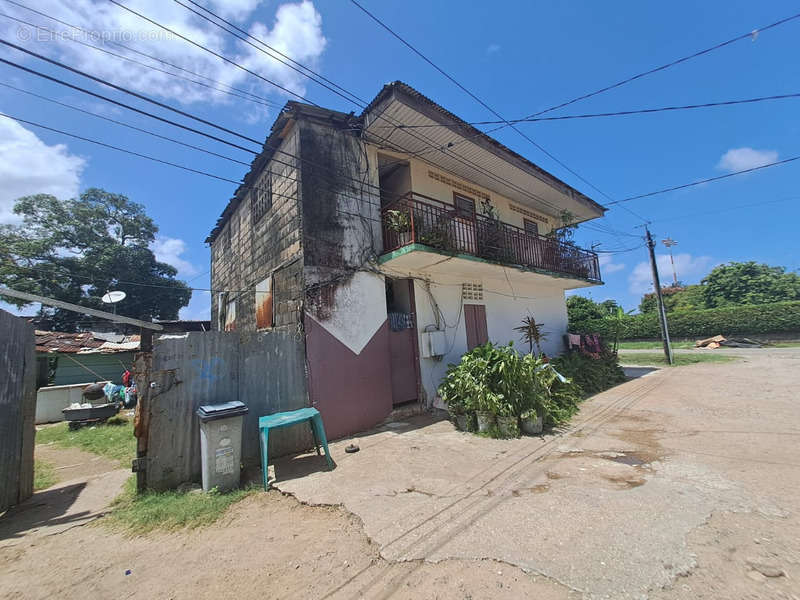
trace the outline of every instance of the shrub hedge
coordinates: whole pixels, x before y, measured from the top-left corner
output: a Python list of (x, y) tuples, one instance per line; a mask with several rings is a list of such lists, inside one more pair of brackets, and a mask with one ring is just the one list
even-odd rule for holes
[[(800, 301), (792, 301), (758, 305), (747, 305), (710, 309), (674, 312), (668, 314), (669, 333), (673, 337), (707, 337), (719, 334), (728, 336), (741, 335), (753, 335), (784, 332), (800, 332)], [(657, 313), (630, 315), (624, 318), (620, 339), (626, 340), (659, 338), (660, 330)], [(613, 338), (613, 323), (603, 319), (594, 319), (576, 325), (577, 333), (597, 333), (609, 339)]]

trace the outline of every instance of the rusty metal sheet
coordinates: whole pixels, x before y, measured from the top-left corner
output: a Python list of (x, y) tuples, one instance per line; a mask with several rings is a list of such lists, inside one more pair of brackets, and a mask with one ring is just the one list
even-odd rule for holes
[(273, 303), (272, 280), (272, 276), (270, 276), (257, 284), (255, 288), (256, 322), (257, 330), (273, 328)]

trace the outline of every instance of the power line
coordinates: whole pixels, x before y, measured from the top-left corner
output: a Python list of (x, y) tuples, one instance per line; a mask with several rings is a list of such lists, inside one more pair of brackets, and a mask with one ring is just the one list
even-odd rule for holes
[[(349, 102), (359, 103), (320, 80), (314, 78), (288, 62), (268, 52), (261, 47), (252, 43), (248, 38), (256, 40), (274, 52), (278, 52), (275, 49), (220, 17), (208, 9), (193, 2), (192, 3), (221, 21), (232, 27), (235, 31), (226, 28), (221, 25), (200, 12), (184, 4), (179, 0), (173, 0), (178, 4), (194, 14), (219, 28), (273, 59), (281, 63), (325, 88)], [(242, 36), (236, 31), (244, 33)], [(361, 102), (361, 106), (365, 105)]]
[[(800, 13), (798, 13), (738, 36), (657, 67), (655, 67), (589, 93), (583, 94), (574, 98), (529, 115), (525, 118), (533, 118), (572, 104), (579, 101), (598, 95), (644, 77), (667, 69), (671, 67), (712, 52), (741, 40), (749, 38), (754, 39), (758, 34), (796, 19), (800, 17)], [(508, 126), (504, 124), (485, 132), (481, 132), (462, 141), (467, 141), (471, 138), (495, 132)]]
[(667, 69), (690, 60), (704, 55), (750, 37), (753, 41), (758, 34), (796, 19), (800, 17), (800, 12), (770, 24), (739, 35), (728, 40), (659, 66), (655, 67), (589, 93), (583, 94), (572, 99), (527, 116), (526, 118), (532, 118), (559, 109), (577, 102), (603, 93), (647, 76)]
[[(176, 108), (133, 91), (106, 81), (85, 72), (26, 49), (4, 40), (0, 39), (0, 43), (14, 48), (25, 53), (117, 90), (181, 115), (205, 124), (261, 146), (259, 141), (231, 130), (202, 118)], [(232, 143), (228, 141), (163, 118), (88, 90), (5, 59), (0, 57), (0, 62), (38, 76), (93, 96), (97, 98), (175, 126), (203, 135), (245, 151), (257, 154), (255, 151)]]
[[(507, 180), (497, 178), (494, 174), (484, 169), (482, 169), (487, 175), (498, 181), (503, 182), (514, 189), (519, 189), (521, 192), (530, 197), (549, 206), (555, 210), (560, 210), (560, 208), (542, 199), (522, 188), (516, 186)], [(173, 31), (151, 19), (126, 7), (125, 7), (114, 0), (108, 0), (117, 5), (147, 21), (167, 31), (174, 33)], [(218, 54), (191, 40), (182, 36), (178, 36), (187, 41), (198, 47), (207, 51), (215, 55), (219, 55)], [(463, 157), (458, 157), (458, 155), (454, 155), (454, 159), (455, 158), (464, 164), (468, 166), (473, 166), (471, 167), (477, 169), (480, 167), (470, 161), (466, 161), (461, 158)], [(393, 147), (386, 138), (380, 138), (380, 136), (376, 136), (384, 141), (388, 146)], [(434, 144), (433, 144), (428, 140), (427, 146), (436, 149)], [(379, 187), (372, 184), (365, 184), (374, 187)], [(386, 119), (381, 114), (378, 118)], [(182, 114), (187, 114), (182, 111), (179, 112)], [(239, 137), (245, 137), (245, 139), (251, 139), (244, 136)], [(359, 182), (363, 185), (366, 182)], [(413, 136), (418, 139), (418, 136)], [(350, 94), (353, 95), (355, 98), (355, 94)], [(311, 104), (315, 104), (312, 101)], [(298, 65), (301, 63), (297, 63)], [(226, 57), (221, 57), (224, 58)], [(225, 59), (228, 60), (230, 59)], [(232, 62), (234, 61), (229, 61)], [(237, 63), (232, 63), (235, 64)], [(176, 109), (171, 109), (174, 110)], [(189, 117), (192, 118), (194, 117)]]
[(38, 94), (9, 84), (0, 82), (0, 86), (12, 89), (17, 91), (64, 107), (79, 112), (149, 135), (158, 138), (214, 156), (236, 163), (249, 167), (250, 163), (242, 161), (208, 150), (204, 148), (183, 142), (170, 137), (166, 136), (108, 117), (65, 103)]
[(798, 160), (800, 160), (800, 156), (795, 156), (786, 159), (769, 163), (755, 167), (737, 171), (723, 175), (708, 178), (647, 193), (632, 196), (609, 203), (612, 205), (662, 194), (703, 184), (728, 178), (747, 173), (784, 164)]
[[(196, 116), (122, 87), (104, 81), (94, 76), (55, 60), (48, 58), (6, 41), (0, 40), (0, 42), (36, 57), (118, 90), (195, 120), (255, 143), (259, 143), (258, 141)], [(237, 148), (256, 154), (256, 152), (223, 139), (135, 108), (120, 102), (71, 84), (4, 59), (0, 58), (0, 62), (10, 65), (101, 99), (167, 123), (204, 136)], [(489, 171), (457, 155), (452, 155), (456, 160), (467, 166), (480, 171), (498, 182), (504, 183), (513, 189), (517, 189), (522, 193), (557, 210), (561, 209), (507, 180), (498, 177)], [(308, 163), (313, 164), (308, 161), (265, 144), (264, 147), (273, 149), (279, 152)], [(379, 189), (380, 187), (348, 177), (358, 183)], [(318, 165), (322, 168), (331, 169), (325, 166)], [(428, 146), (433, 146), (428, 139)], [(411, 134), (419, 140), (419, 136)]]
[(293, 96), (301, 99), (317, 107), (318, 105), (299, 94), (263, 76), (220, 54), (169, 28), (120, 3), (116, 0), (108, 0), (109, 2), (133, 14), (166, 31), (203, 50), (212, 54), (225, 62), (234, 66)]
[(36, 127), (110, 149), (169, 166), (222, 181), (233, 183), (240, 183), (232, 179), (182, 165), (116, 146), (103, 142), (51, 127), (35, 122), (23, 119), (16, 116), (0, 113), (0, 117), (4, 117), (10, 119)]
[[(245, 100), (272, 108), (280, 107), (277, 103), (268, 99), (226, 84), (184, 68), (162, 59), (134, 49), (129, 46), (111, 41), (109, 43), (161, 63), (224, 87), (216, 87), (170, 71), (162, 69), (114, 52), (102, 47), (93, 45), (69, 36), (68, 40), (92, 49), (143, 67), (155, 71)], [(5, 0), (8, 2), (64, 25), (91, 36), (92, 32), (66, 22), (11, 0)], [(4, 13), (0, 13), (4, 17), (54, 35), (58, 34), (51, 29)]]
[[(134, 151), (80, 135), (68, 132), (39, 123), (0, 112), (0, 116), (46, 130), (100, 146), (137, 157), (196, 174), (222, 181), (236, 184), (245, 189), (270, 189), (263, 186), (243, 184), (239, 181), (203, 170), (197, 169), (162, 159)], [(357, 217), (379, 223), (383, 221), (368, 216), (344, 211), (336, 207), (335, 211), (344, 214)], [(294, 197), (272, 191), (273, 196), (288, 198)], [(352, 199), (361, 200), (356, 197), (348, 197)]]
[(610, 197), (539, 144), (506, 119), (490, 106), (431, 60), (382, 21), (370, 12), (355, 0), (351, 0), (352, 3), (404, 45), (482, 106), (504, 122), (508, 126), (509, 126), (525, 139), (558, 164), (602, 195), (610, 199)]
[[(796, 98), (800, 97), (800, 93), (785, 94), (759, 97), (754, 98), (684, 105), (670, 106), (609, 112), (567, 115), (552, 117), (539, 117), (510, 120), (509, 123), (517, 123), (582, 119), (623, 116), (685, 110), (690, 110), (714, 107), (727, 106), (762, 102), (775, 100)], [(452, 122), (441, 124), (398, 125), (399, 129), (446, 127), (457, 123)], [(477, 121), (467, 123), (473, 126), (502, 123), (502, 121)]]
[(697, 213), (685, 214), (680, 216), (661, 219), (654, 219), (653, 223), (660, 223), (667, 222), (700, 216), (713, 215), (726, 212), (730, 212), (741, 209), (778, 203), (800, 200), (800, 197), (795, 197), (791, 198), (786, 198), (761, 202), (744, 204), (711, 211), (706, 211)]

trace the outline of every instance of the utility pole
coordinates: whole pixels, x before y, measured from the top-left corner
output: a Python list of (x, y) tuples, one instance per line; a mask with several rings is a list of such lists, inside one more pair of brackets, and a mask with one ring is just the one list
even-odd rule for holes
[(655, 254), (655, 243), (648, 228), (646, 226), (646, 240), (649, 252), (655, 292), (658, 304), (659, 316), (663, 344), (665, 356), (668, 364), (672, 365), (674, 361), (669, 336), (668, 327), (661, 289)]
[(673, 274), (673, 286), (677, 288), (678, 281), (674, 262), (672, 248), (673, 246), (677, 245), (678, 242), (669, 237), (662, 240), (662, 242), (669, 250), (671, 263)]

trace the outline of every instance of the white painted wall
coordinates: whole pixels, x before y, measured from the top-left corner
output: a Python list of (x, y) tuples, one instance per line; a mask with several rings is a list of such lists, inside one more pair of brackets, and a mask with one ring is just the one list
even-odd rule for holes
[(358, 356), (387, 318), (385, 281), (383, 277), (369, 272), (357, 272), (347, 283), (336, 287), (333, 307), (329, 318), (323, 320), (315, 317), (312, 311), (307, 312), (307, 316), (313, 319)]
[(95, 382), (87, 382), (78, 384), (43, 387), (37, 391), (37, 397), (35, 419), (36, 424), (59, 422), (64, 420), (62, 410), (75, 402), (80, 403), (84, 402), (82, 395), (84, 388)]
[[(520, 326), (523, 318), (529, 313), (533, 314), (538, 323), (543, 323), (547, 338), (543, 345), (544, 352), (551, 356), (559, 354), (564, 350), (563, 337), (567, 330), (567, 316), (564, 292), (557, 279), (551, 283), (534, 284), (512, 280), (513, 294), (506, 279), (483, 279), (484, 301), (466, 301), (466, 303), (482, 304), (486, 307), (487, 327), (490, 341), (501, 345), (514, 341), (514, 347), (525, 353), (529, 349), (520, 339), (520, 333), (513, 329)], [(461, 284), (467, 280), (437, 274), (435, 283), (431, 283), (430, 290), (444, 316), (438, 324), (446, 333), (448, 352), (441, 360), (421, 358), (420, 371), (422, 385), (428, 405), (433, 404), (437, 389), (450, 363), (457, 363), (466, 351), (466, 331), (461, 300)], [(415, 296), (420, 343), (424, 342), (422, 332), (435, 328), (436, 320), (432, 303), (424, 282), (415, 279)]]

